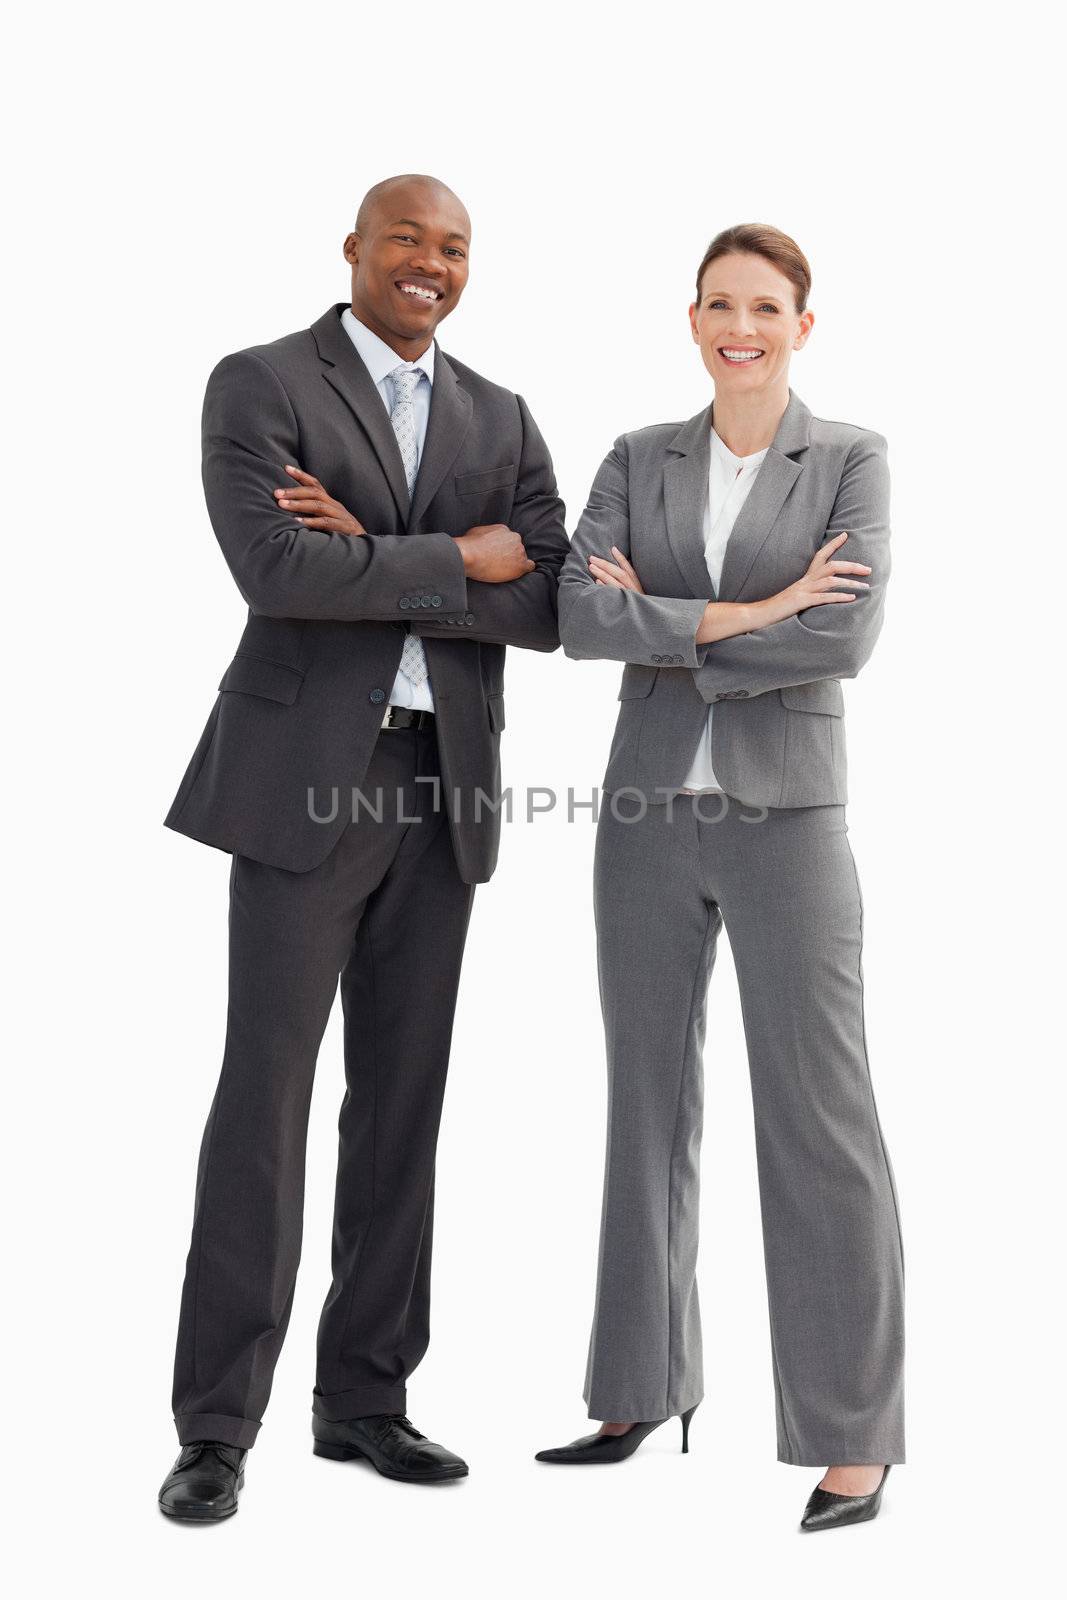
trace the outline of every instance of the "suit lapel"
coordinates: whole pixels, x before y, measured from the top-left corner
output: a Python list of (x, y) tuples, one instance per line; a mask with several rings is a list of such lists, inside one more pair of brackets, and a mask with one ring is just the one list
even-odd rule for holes
[(771, 444), (736, 520), (726, 547), (720, 579), (718, 599), (735, 600), (742, 590), (750, 572), (768, 538), (795, 483), (804, 469), (802, 460), (795, 460), (808, 448), (811, 412), (790, 387), (788, 403)]
[(469, 393), (460, 386), (453, 368), (435, 343), (434, 374), (427, 430), (416, 480), (409, 524), (413, 529), (417, 527), (460, 450), (470, 424), (473, 407)]
[(707, 570), (703, 541), (703, 514), (707, 491), (711, 430), (714, 420), (714, 404), (687, 422), (667, 447), (676, 454), (665, 466), (665, 496), (670, 544), (697, 597), (709, 596), (716, 600), (734, 600), (738, 596), (795, 483), (804, 469), (802, 462), (793, 458), (808, 448), (811, 412), (790, 388), (788, 405), (732, 530), (725, 552), (717, 593)]
[(721, 600), (736, 600), (762, 548), (769, 537), (786, 499), (803, 468), (790, 457), (779, 452), (772, 446), (761, 464), (729, 537), (724, 555), (717, 598)]
[(324, 367), (323, 375), (349, 406), (373, 447), (387, 479), (405, 526), (416, 528), (460, 450), (470, 424), (473, 407), (470, 395), (460, 386), (453, 369), (435, 341), (434, 374), (428, 423), (413, 498), (409, 497), (403, 463), (390, 418), (372, 378), (339, 319), (344, 304), (336, 304), (311, 327)]
[(311, 329), (324, 365), (323, 376), (348, 405), (371, 443), (385, 474), (402, 519), (407, 522), (410, 504), (403, 463), (390, 418), (371, 376), (340, 321), (343, 304), (336, 304), (313, 324)]
[(705, 558), (703, 531), (704, 504), (707, 496), (710, 459), (711, 406), (687, 422), (667, 447), (674, 455), (668, 458), (664, 468), (664, 499), (668, 539), (675, 558), (695, 596), (716, 598)]

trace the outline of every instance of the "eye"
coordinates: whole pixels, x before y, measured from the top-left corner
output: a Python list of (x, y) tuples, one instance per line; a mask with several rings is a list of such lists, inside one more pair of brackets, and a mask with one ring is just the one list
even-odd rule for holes
[(766, 303), (757, 308), (762, 311), (768, 311), (777, 314), (778, 308), (770, 303)]
[(395, 235), (394, 238), (399, 241), (406, 242), (414, 242), (414, 236), (408, 235)]
[(715, 309), (725, 307), (726, 302), (722, 300), (716, 300), (708, 304), (708, 309)]
[(465, 258), (463, 250), (456, 247), (447, 247), (446, 252), (455, 256), (461, 259)]

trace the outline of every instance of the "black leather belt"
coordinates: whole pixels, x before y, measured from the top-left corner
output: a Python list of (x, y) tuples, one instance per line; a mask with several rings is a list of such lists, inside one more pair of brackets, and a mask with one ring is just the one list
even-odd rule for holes
[(434, 726), (434, 713), (424, 709), (414, 709), (392, 705), (388, 705), (381, 725), (382, 729), (412, 728), (419, 729)]

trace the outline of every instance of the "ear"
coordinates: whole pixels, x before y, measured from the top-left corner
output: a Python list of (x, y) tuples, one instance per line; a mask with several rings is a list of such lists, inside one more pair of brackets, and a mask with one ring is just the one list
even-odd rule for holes
[(810, 334), (815, 321), (814, 313), (808, 310), (801, 316), (799, 326), (798, 335), (793, 348), (798, 350), (804, 347)]
[(343, 255), (347, 262), (353, 266), (358, 265), (361, 243), (360, 236), (353, 231), (345, 239), (343, 246)]
[(693, 342), (699, 344), (699, 333), (697, 321), (697, 303), (695, 302), (689, 306), (689, 318)]

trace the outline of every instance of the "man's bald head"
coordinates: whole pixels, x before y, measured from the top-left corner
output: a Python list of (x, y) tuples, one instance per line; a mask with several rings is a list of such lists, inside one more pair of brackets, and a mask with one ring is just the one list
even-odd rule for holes
[(371, 187), (361, 200), (354, 227), (356, 234), (365, 235), (372, 230), (380, 208), (401, 200), (403, 191), (410, 188), (420, 191), (423, 197), (439, 206), (443, 202), (458, 211), (466, 220), (466, 233), (469, 241), (470, 231), (470, 219), (465, 207), (452, 190), (439, 179), (427, 174), (401, 174), (384, 179)]

